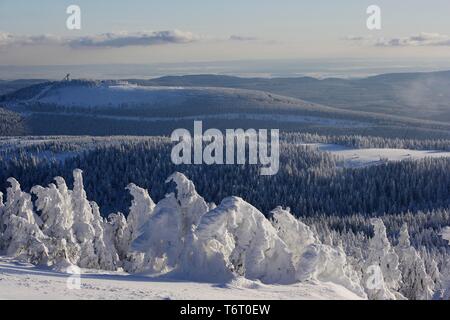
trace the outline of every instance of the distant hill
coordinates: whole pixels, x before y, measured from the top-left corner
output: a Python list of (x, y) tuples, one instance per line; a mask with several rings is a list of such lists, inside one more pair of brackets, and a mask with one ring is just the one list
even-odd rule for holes
[(128, 81), (142, 85), (177, 86), (212, 86), (258, 90), (297, 98), (321, 104), (345, 109), (396, 115), (424, 119), (450, 122), (450, 70), (441, 72), (419, 73), (407, 73), (387, 74), (360, 79), (346, 79), (330, 78), (321, 80), (309, 77), (293, 78), (275, 78), (271, 79), (255, 78), (242, 78), (225, 76), (201, 75), (173, 77), (166, 77), (150, 80), (130, 80)]
[(0, 80), (0, 96), (6, 94), (11, 93), (20, 89), (26, 87), (44, 82), (46, 82), (49, 80), (37, 79), (32, 79), (30, 80), (25, 79), (21, 80), (15, 80), (11, 81), (5, 80)]
[[(288, 131), (299, 131), (332, 134), (351, 134), (392, 136), (404, 138), (422, 137), (429, 138), (450, 138), (450, 123), (419, 120), (408, 117), (332, 107), (273, 92), (279, 91), (318, 86), (318, 83), (339, 84), (348, 84), (347, 80), (335, 79), (319, 80), (311, 78), (283, 79), (245, 79), (232, 77), (204, 75), (206, 76), (168, 77), (152, 80), (106, 81), (81, 80), (44, 82), (25, 87), (0, 97), (0, 103), (10, 110), (22, 114), (32, 134), (117, 135), (152, 135), (169, 134), (176, 128), (191, 128), (193, 120), (204, 120), (207, 127), (228, 128), (277, 128)], [(384, 79), (372, 78), (371, 82), (386, 83)], [(254, 89), (264, 86), (268, 90)]]

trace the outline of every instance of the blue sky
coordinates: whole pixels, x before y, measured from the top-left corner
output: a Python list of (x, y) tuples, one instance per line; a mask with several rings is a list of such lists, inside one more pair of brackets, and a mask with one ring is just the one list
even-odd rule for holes
[[(130, 0), (126, 1), (86, 0), (71, 1), (59, 0), (0, 0), (0, 32), (9, 36), (2, 43), (0, 34), (0, 65), (120, 63), (143, 63), (253, 59), (342, 58), (362, 57), (445, 59), (450, 57), (450, 24), (450, 0), (373, 1), (355, 0), (328, 1), (322, 0), (309, 1), (295, 0), (229, 0), (225, 1), (207, 0)], [(366, 27), (366, 8), (373, 3), (382, 8), (382, 31), (369, 31)], [(80, 5), (82, 12), (82, 29), (78, 31), (67, 31), (65, 24), (67, 18), (66, 7), (72, 4)], [(142, 41), (151, 41), (146, 45), (134, 45), (137, 37), (141, 37), (143, 32), (155, 32), (179, 30), (177, 34), (168, 33), (171, 40), (165, 43), (166, 34), (147, 37)], [(105, 33), (122, 33), (113, 37), (120, 40), (121, 47), (99, 44), (97, 36)], [(88, 48), (72, 39), (87, 37), (97, 44)], [(43, 35), (54, 37), (41, 42), (28, 37)], [(415, 41), (420, 34), (426, 34), (419, 42)], [(131, 39), (132, 44), (122, 45)]]

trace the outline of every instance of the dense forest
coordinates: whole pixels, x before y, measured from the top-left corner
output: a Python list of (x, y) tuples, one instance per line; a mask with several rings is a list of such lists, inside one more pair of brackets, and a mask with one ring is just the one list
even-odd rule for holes
[[(450, 222), (450, 159), (443, 158), (386, 162), (359, 168), (349, 168), (342, 165), (342, 159), (312, 147), (308, 143), (331, 143), (357, 148), (405, 148), (429, 150), (450, 150), (450, 140), (399, 139), (353, 135), (325, 135), (294, 133), (285, 133), (281, 135), (280, 170), (276, 176), (259, 176), (259, 166), (243, 165), (175, 166), (170, 159), (172, 144), (167, 137), (50, 137), (0, 138), (0, 192), (6, 194), (11, 182), (8, 178), (13, 177), (20, 181), (22, 190), (30, 193), (33, 209), (40, 216), (47, 220), (46, 207), (42, 205), (44, 196), (32, 191), (55, 182), (54, 177), (62, 176), (70, 187), (79, 185), (74, 179), (73, 170), (77, 168), (83, 170), (84, 187), (87, 199), (94, 201), (100, 219), (109, 217), (108, 223), (118, 223), (131, 214), (136, 193), (124, 191), (132, 183), (147, 190), (155, 203), (163, 203), (168, 191), (174, 190), (173, 183), (165, 183), (168, 176), (177, 171), (187, 176), (211, 208), (231, 196), (240, 197), (251, 204), (271, 221), (276, 221), (277, 208), (284, 208), (310, 227), (324, 245), (342, 249), (346, 253), (348, 263), (357, 274), (357, 282), (364, 283), (365, 266), (379, 254), (390, 256), (393, 249), (387, 246), (386, 252), (376, 253), (376, 241), (390, 242), (398, 254), (403, 274), (414, 271), (421, 274), (411, 283), (396, 282), (395, 290), (410, 298), (431, 298), (429, 287), (438, 295), (445, 286), (442, 282), (448, 271), (450, 248), (439, 234)], [(416, 284), (423, 280), (430, 284), (426, 290), (415, 288)], [(375, 220), (381, 227), (373, 226)], [(415, 264), (410, 264), (411, 256)]]
[(0, 136), (13, 136), (22, 135), (26, 133), (26, 126), (22, 117), (18, 114), (0, 107)]
[[(284, 138), (281, 147), (280, 171), (277, 175), (269, 177), (259, 176), (259, 167), (247, 165), (176, 166), (170, 161), (171, 142), (162, 138), (125, 139), (119, 143), (100, 144), (94, 147), (80, 147), (70, 143), (48, 144), (44, 146), (30, 146), (22, 150), (0, 152), (1, 161), (0, 180), (1, 190), (5, 190), (6, 179), (11, 176), (19, 179), (26, 190), (38, 183), (50, 183), (54, 176), (62, 176), (70, 182), (72, 169), (79, 168), (84, 171), (87, 194), (101, 206), (104, 215), (118, 211), (124, 212), (129, 199), (124, 198), (123, 189), (132, 182), (150, 190), (153, 199), (162, 199), (165, 193), (164, 178), (176, 171), (184, 173), (196, 184), (198, 190), (212, 203), (231, 195), (240, 196), (255, 204), (263, 212), (268, 212), (278, 205), (289, 206), (297, 216), (315, 216), (321, 214), (343, 216), (360, 213), (369, 216), (450, 207), (450, 171), (446, 170), (450, 163), (450, 159), (425, 159), (416, 161), (389, 162), (379, 165), (356, 169), (339, 167), (339, 160), (331, 155), (294, 142), (291, 136)], [(349, 137), (338, 141), (356, 145), (375, 145), (422, 146), (427, 147), (438, 146), (439, 142), (390, 140)], [(303, 135), (303, 140), (313, 139), (338, 142), (336, 138), (332, 138)], [(441, 146), (447, 145), (448, 141), (442, 141)]]

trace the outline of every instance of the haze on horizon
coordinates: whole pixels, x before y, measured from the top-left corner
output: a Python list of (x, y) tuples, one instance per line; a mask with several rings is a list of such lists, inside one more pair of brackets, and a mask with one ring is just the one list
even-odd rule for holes
[[(450, 21), (447, 14), (450, 10), (450, 2), (443, 0), (396, 2), (384, 0), (373, 1), (347, 0), (338, 2), (289, 0), (281, 2), (272, 0), (218, 1), (199, 0), (193, 1), (172, 0), (88, 1), (46, 0), (35, 2), (20, 0), (0, 0), (0, 66), (5, 78), (11, 78), (5, 67), (85, 65), (139, 65), (184, 64), (194, 66), (184, 73), (203, 72), (221, 73), (219, 61), (234, 61), (233, 70), (241, 68), (244, 61), (255, 63), (244, 74), (285, 75), (284, 69), (266, 70), (264, 61), (303, 61), (343, 61), (355, 58), (369, 68), (369, 61), (378, 61), (374, 67), (380, 69), (383, 64), (395, 70), (414, 70), (415, 65), (429, 71), (450, 68)], [(382, 8), (382, 30), (372, 32), (366, 28), (367, 6), (376, 4)], [(81, 30), (68, 30), (66, 26), (66, 8), (73, 3), (81, 7)], [(172, 74), (169, 66), (151, 75)], [(314, 73), (312, 63), (303, 74)], [(237, 74), (225, 68), (223, 73)], [(339, 75), (334, 70), (324, 74)], [(302, 69), (299, 65), (306, 65), (297, 63), (295, 68)], [(133, 69), (127, 72), (133, 76)], [(363, 74), (371, 74), (366, 70)]]

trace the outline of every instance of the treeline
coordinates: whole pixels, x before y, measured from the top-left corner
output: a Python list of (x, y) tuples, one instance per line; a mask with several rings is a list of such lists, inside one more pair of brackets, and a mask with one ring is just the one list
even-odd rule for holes
[(283, 134), (283, 140), (287, 143), (291, 143), (295, 144), (302, 143), (326, 143), (343, 145), (360, 149), (365, 148), (395, 148), (402, 149), (425, 150), (437, 150), (450, 151), (450, 139), (411, 139), (391, 138), (376, 136), (348, 135), (323, 135), (307, 133), (300, 133), (292, 132)]
[[(429, 159), (391, 163), (359, 169), (344, 169), (337, 166), (337, 159), (326, 153), (318, 152), (306, 147), (290, 143), (282, 143), (281, 148), (280, 170), (277, 175), (269, 177), (260, 176), (258, 166), (219, 165), (215, 166), (175, 166), (170, 160), (171, 144), (164, 139), (147, 139), (128, 140), (124, 139), (119, 143), (99, 144), (82, 152), (78, 151), (71, 152), (72, 147), (64, 147), (53, 144), (51, 153), (45, 153), (41, 148), (38, 152), (26, 153), (27, 148), (4, 155), (0, 164), (0, 190), (4, 191), (6, 187), (6, 179), (12, 176), (21, 181), (23, 188), (27, 190), (37, 183), (49, 184), (55, 176), (62, 176), (71, 184), (71, 172), (75, 167), (84, 170), (86, 190), (90, 199), (94, 200), (100, 205), (104, 216), (117, 211), (126, 212), (128, 200), (122, 190), (131, 182), (149, 190), (154, 200), (163, 199), (166, 189), (163, 184), (167, 176), (176, 171), (186, 174), (195, 184), (199, 192), (210, 202), (217, 202), (230, 195), (239, 196), (256, 205), (265, 214), (278, 205), (290, 207), (297, 216), (335, 215), (340, 217), (361, 214), (365, 216), (382, 215), (450, 207), (450, 159)], [(67, 151), (51, 156), (59, 148)]]

